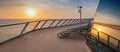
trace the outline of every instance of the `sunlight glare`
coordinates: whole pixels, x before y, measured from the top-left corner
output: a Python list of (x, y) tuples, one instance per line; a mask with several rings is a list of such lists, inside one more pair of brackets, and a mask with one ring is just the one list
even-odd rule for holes
[(102, 29), (100, 28), (97, 29), (98, 31), (102, 31)]
[(27, 14), (30, 16), (34, 16), (35, 14), (35, 9), (31, 8), (28, 8), (27, 10)]

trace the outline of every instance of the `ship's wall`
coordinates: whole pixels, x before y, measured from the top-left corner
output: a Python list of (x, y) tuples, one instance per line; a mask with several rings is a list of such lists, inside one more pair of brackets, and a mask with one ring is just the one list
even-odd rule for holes
[[(98, 33), (98, 31), (104, 32), (104, 33), (99, 33), (101, 38), (105, 40), (109, 40), (108, 39), (108, 36), (104, 34), (105, 33), (116, 38), (119, 39), (120, 39), (120, 0), (100, 0), (99, 3), (96, 14), (94, 20), (93, 28), (97, 29), (97, 31), (93, 29), (92, 28), (92, 32), (94, 35), (95, 37)], [(117, 45), (118, 41), (114, 40), (116, 39), (110, 38), (110, 42), (116, 45)], [(105, 42), (107, 45), (107, 41)], [(101, 41), (103, 41), (102, 39)]]

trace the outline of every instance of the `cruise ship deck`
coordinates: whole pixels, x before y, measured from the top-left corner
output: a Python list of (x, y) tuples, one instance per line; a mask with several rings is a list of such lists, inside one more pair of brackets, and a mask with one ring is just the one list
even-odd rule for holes
[(79, 51), (86, 52), (91, 52), (90, 48), (86, 45), (86, 41), (83, 36), (79, 35), (72, 35), (64, 39), (61, 39), (57, 37), (57, 33), (58, 33), (64, 30), (76, 27), (78, 27), (81, 25), (77, 24), (75, 25), (65, 26), (61, 27), (44, 29), (31, 32), (26, 34), (22, 36), (6, 42), (6, 43), (0, 45), (0, 52), (81, 52)]
[[(53, 19), (49, 20), (45, 20), (35, 21), (27, 22), (12, 24), (4, 25), (0, 26), (1, 31), (0, 32), (1, 33), (0, 38), (0, 52), (81, 52), (79, 51), (86, 52), (117, 52), (115, 51), (119, 50), (119, 41), (118, 39), (111, 36), (110, 35), (103, 32), (96, 30), (98, 29), (92, 28), (91, 29), (93, 19), (81, 19), (84, 21), (82, 21), (83, 23), (81, 24), (79, 19)], [(104, 40), (102, 37), (101, 39), (101, 34), (107, 36), (107, 40)], [(95, 34), (90, 32), (94, 30), (94, 31), (98, 33)], [(116, 42), (111, 42), (111, 39), (115, 41), (118, 41)], [(112, 44), (115, 43), (117, 44)], [(69, 35), (71, 36), (68, 36)], [(98, 36), (95, 36), (96, 35)], [(69, 37), (66, 37), (67, 36)]]

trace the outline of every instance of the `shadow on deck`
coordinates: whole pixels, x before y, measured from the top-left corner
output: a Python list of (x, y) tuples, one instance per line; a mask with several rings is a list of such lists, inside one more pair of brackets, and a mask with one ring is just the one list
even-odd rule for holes
[(67, 26), (54, 28), (39, 30), (32, 32), (29, 33), (21, 37), (19, 37), (15, 39), (12, 40), (0, 45), (0, 52), (91, 52), (91, 51), (86, 44), (85, 41), (84, 37), (83, 37), (80, 35), (76, 35), (72, 36), (72, 35), (65, 39), (61, 39), (57, 37), (57, 33), (58, 33), (66, 29), (73, 28), (73, 27), (77, 27), (80, 25), (70, 25), (72, 26)]

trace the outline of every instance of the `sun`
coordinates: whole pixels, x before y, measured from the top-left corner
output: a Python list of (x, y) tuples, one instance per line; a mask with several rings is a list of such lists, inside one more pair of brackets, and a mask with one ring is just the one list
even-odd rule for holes
[(100, 28), (97, 29), (98, 31), (102, 31), (102, 29)]
[(27, 12), (28, 16), (34, 16), (35, 14), (35, 9), (32, 8), (28, 8), (26, 12)]

